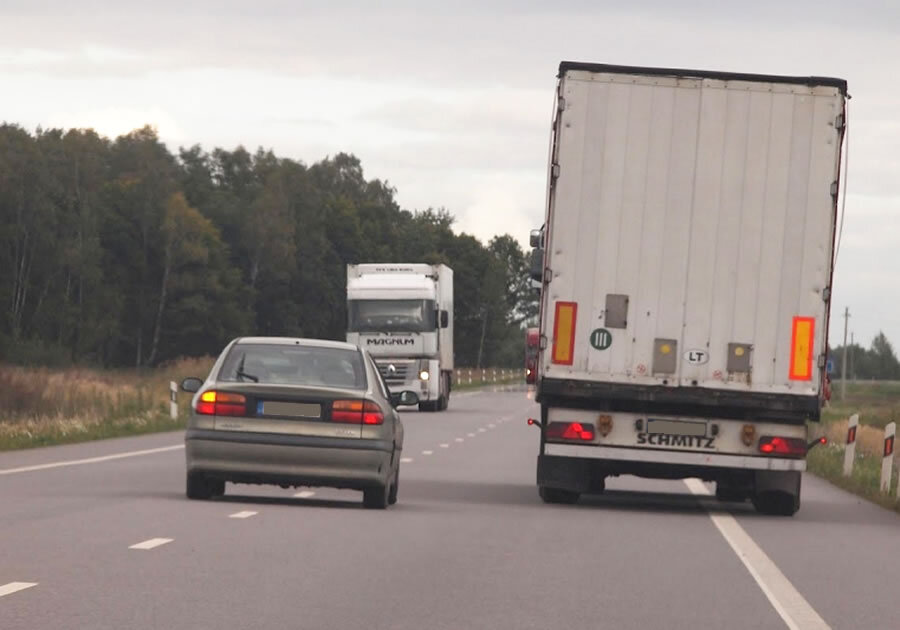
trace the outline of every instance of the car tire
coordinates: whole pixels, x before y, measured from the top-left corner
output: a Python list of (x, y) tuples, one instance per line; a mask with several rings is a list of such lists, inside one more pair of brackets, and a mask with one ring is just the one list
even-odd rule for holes
[(391, 484), (389, 493), (388, 498), (388, 505), (395, 505), (398, 500), (399, 478), (399, 467), (394, 476), (393, 483)]
[(218, 480), (210, 480), (200, 473), (188, 473), (186, 477), (186, 494), (187, 498), (195, 500), (206, 500), (224, 493), (224, 481)]
[(389, 503), (389, 486), (385, 485), (378, 485), (363, 490), (363, 504), (366, 509), (385, 509)]
[(539, 494), (544, 503), (551, 504), (575, 504), (579, 500), (580, 494), (575, 491), (539, 486)]

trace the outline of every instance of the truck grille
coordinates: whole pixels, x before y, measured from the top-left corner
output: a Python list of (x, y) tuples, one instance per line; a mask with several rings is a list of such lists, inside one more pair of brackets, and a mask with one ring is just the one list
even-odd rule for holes
[[(383, 363), (377, 363), (378, 370), (388, 385), (395, 384), (406, 383), (407, 376), (412, 368), (412, 364), (399, 362), (385, 362)], [(393, 371), (390, 367), (393, 366)]]

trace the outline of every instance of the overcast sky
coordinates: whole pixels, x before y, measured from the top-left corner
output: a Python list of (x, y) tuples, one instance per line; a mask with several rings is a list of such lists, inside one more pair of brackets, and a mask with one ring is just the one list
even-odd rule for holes
[(112, 137), (150, 122), (174, 151), (181, 145), (271, 147), (277, 154), (310, 163), (343, 150), (360, 156), (367, 176), (385, 179), (397, 188), (399, 203), (410, 210), (444, 206), (457, 217), (457, 228), (484, 239), (507, 231), (524, 243), (528, 230), (542, 222), (547, 148), (556, 69), (560, 60), (840, 77), (850, 81), (850, 161), (847, 212), (834, 287), (832, 343), (840, 343), (843, 307), (851, 307), (850, 328), (865, 346), (881, 328), (900, 347), (900, 78), (900, 0), (756, 0), (750, 4), (711, 0), (578, 0), (386, 1), (148, 0), (142, 1), (0, 0), (0, 119), (26, 127), (91, 127)]

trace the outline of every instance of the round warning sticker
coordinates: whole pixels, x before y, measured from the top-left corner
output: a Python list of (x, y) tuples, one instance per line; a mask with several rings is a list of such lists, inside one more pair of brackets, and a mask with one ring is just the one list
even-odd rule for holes
[(590, 342), (593, 348), (600, 350), (604, 350), (610, 347), (613, 339), (611, 334), (607, 329), (599, 328), (593, 331), (590, 336)]

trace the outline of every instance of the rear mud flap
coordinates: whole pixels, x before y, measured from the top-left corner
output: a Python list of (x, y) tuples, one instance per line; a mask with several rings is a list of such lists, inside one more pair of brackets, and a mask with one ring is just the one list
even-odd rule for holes
[(544, 455), (539, 455), (537, 469), (537, 486), (569, 490), (581, 493), (603, 492), (605, 477), (600, 469), (590, 460)]

